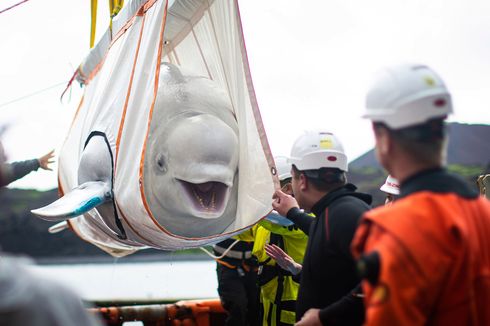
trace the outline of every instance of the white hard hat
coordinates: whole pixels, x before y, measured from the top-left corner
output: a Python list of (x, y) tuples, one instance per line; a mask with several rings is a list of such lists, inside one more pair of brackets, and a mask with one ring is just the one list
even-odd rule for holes
[(451, 97), (442, 79), (431, 69), (425, 65), (413, 64), (405, 64), (386, 68), (378, 73), (376, 80), (369, 89), (366, 100), (366, 110), (363, 117), (370, 119), (375, 122), (382, 122), (392, 129), (398, 129), (420, 124), (424, 123), (431, 119), (438, 118), (443, 118), (453, 112)]
[(400, 189), (398, 181), (390, 175), (389, 174), (385, 182), (380, 188), (380, 190), (386, 193), (394, 195), (399, 195), (400, 193)]
[(316, 170), (324, 167), (327, 168), (337, 168), (343, 171), (347, 171), (347, 156), (345, 155), (343, 147), (339, 140), (332, 133), (323, 131), (307, 131), (295, 141), (291, 151), (291, 155), (288, 159), (288, 162), (295, 165), (300, 170)]
[(279, 180), (282, 181), (286, 179), (291, 178), (291, 165), (288, 161), (287, 157), (283, 156), (275, 156), (274, 159), (276, 165), (277, 173)]

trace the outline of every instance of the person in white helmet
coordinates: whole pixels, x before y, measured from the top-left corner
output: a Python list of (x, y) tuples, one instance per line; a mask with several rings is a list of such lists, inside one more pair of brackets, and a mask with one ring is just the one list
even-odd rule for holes
[(388, 175), (386, 180), (384, 184), (380, 187), (380, 190), (384, 192), (386, 195), (385, 201), (385, 205), (391, 204), (400, 193), (398, 181), (390, 175)]
[(393, 204), (380, 207), (365, 214), (354, 238), (352, 248), (354, 256), (359, 258), (359, 267), (364, 279), (362, 285), (365, 295), (366, 317), (365, 325), (490, 325), (490, 310), (488, 306), (490, 298), (490, 204), (460, 178), (447, 172), (444, 168), (447, 138), (443, 119), (452, 112), (451, 96), (442, 79), (428, 66), (417, 64), (405, 64), (384, 69), (367, 94), (365, 118), (371, 119), (375, 138), (377, 158), (390, 175), (400, 181), (400, 196)]
[[(275, 192), (273, 206), (280, 214), (286, 216), (303, 230), (309, 237), (302, 270), (296, 312), (297, 325), (362, 325), (364, 312), (362, 301), (356, 289), (360, 281), (355, 268), (355, 263), (350, 251), (350, 244), (361, 215), (370, 209), (371, 196), (357, 192), (355, 186), (346, 182), (347, 159), (340, 141), (330, 132), (318, 131), (310, 131), (299, 137), (293, 145), (289, 161), (292, 165), (291, 173), (294, 197), (288, 195), (279, 190)], [(317, 218), (312, 217), (302, 212), (300, 208), (307, 212), (312, 212)]]

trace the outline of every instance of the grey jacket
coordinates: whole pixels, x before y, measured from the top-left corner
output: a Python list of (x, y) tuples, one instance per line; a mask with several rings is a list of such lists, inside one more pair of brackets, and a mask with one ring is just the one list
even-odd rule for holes
[(40, 166), (38, 159), (30, 159), (32, 160), (21, 161), (9, 163), (5, 163), (1, 165), (0, 187), (5, 186), (23, 177), (33, 171), (37, 171)]

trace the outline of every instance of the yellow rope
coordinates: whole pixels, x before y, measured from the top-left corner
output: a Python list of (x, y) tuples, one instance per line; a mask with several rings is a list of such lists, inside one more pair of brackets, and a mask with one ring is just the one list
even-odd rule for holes
[(91, 25), (90, 44), (90, 48), (93, 48), (95, 40), (96, 29), (97, 15), (97, 0), (91, 0)]
[(112, 31), (112, 21), (114, 17), (118, 14), (122, 7), (124, 3), (124, 1), (122, 0), (109, 0), (109, 5), (110, 23), (110, 28)]
[[(96, 29), (97, 15), (97, 11), (98, 1), (96, 0), (91, 0), (91, 25), (90, 44), (90, 48), (93, 48), (95, 41)], [(111, 28), (112, 30), (112, 23), (113, 17), (114, 17), (119, 13), (122, 8), (124, 4), (124, 0), (109, 0), (110, 29)]]
[(114, 1), (112, 13), (112, 17), (116, 16), (122, 8), (124, 4), (124, 0), (112, 0)]

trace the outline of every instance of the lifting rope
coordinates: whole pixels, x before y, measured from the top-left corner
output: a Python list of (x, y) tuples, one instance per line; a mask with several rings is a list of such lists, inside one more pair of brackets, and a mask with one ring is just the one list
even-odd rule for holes
[(0, 108), (25, 99), (29, 98), (44, 92), (60, 86), (61, 85), (66, 85), (66, 81), (64, 81), (59, 83), (58, 83), (42, 89), (36, 91), (26, 95), (8, 101), (0, 104)]
[(201, 250), (205, 252), (209, 256), (214, 259), (217, 260), (221, 259), (226, 256), (226, 254), (241, 240), (237, 239), (225, 250), (221, 256), (216, 256), (203, 247), (200, 247)]
[(96, 29), (97, 15), (97, 0), (91, 0), (91, 23), (90, 42), (90, 48), (93, 48), (95, 40)]
[(116, 16), (122, 8), (124, 4), (124, 0), (109, 0), (109, 12), (111, 17), (111, 21), (112, 23), (112, 18)]
[(124, 0), (109, 0), (109, 5), (110, 23), (109, 28), (110, 28), (112, 32), (112, 23), (113, 19), (119, 12), (123, 6), (124, 4)]
[[(93, 48), (95, 42), (96, 28), (97, 16), (97, 12), (98, 0), (91, 0), (91, 23), (90, 44), (90, 48)], [(112, 28), (112, 22), (113, 18), (117, 15), (123, 6), (124, 4), (124, 0), (109, 0), (109, 6), (110, 24), (109, 26), (111, 30)]]
[(20, 2), (11, 6), (0, 11), (0, 15), (1, 14), (9, 10), (14, 8), (15, 7), (19, 6), (19, 5), (24, 3), (30, 0), (24, 0)]

